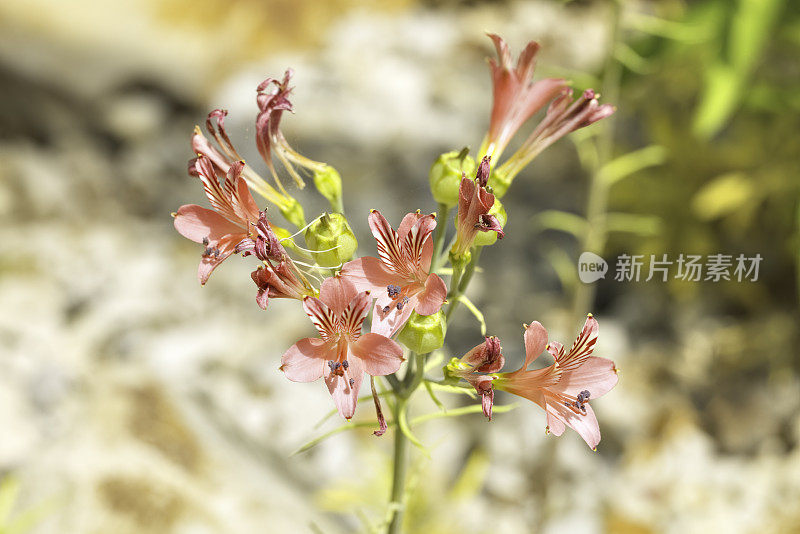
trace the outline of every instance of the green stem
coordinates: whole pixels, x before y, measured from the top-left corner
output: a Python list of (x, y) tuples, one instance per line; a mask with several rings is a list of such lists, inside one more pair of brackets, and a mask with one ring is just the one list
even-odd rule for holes
[[(404, 433), (399, 429), (399, 426), (395, 426), (394, 433), (394, 448), (392, 485), (390, 499), (390, 516), (387, 532), (389, 534), (398, 534), (401, 532), (402, 520), (404, 509), (404, 499), (407, 464), (407, 450), (408, 440)], [(395, 421), (399, 420), (400, 412), (406, 410), (407, 399), (398, 398), (395, 414)]]
[(441, 266), (442, 260), (442, 253), (448, 222), (448, 217), (450, 209), (446, 204), (439, 204), (437, 217), (438, 221), (434, 236), (434, 248), (431, 272), (435, 272)]
[(457, 270), (455, 265), (451, 283), (450, 292), (447, 297), (449, 301), (448, 307), (445, 314), (448, 324), (452, 315), (459, 303), (459, 297), (464, 294), (474, 274), (475, 269), (480, 258), (481, 252), (483, 247), (474, 247), (472, 250), (471, 258), (465, 269), (463, 267)]
[[(595, 166), (591, 170), (589, 191), (586, 209), (587, 230), (581, 239), (580, 252), (588, 251), (602, 256), (607, 240), (607, 231), (605, 220), (608, 204), (608, 185), (601, 175), (601, 169), (611, 158), (613, 152), (615, 115), (602, 120), (602, 129), (597, 138), (598, 157)], [(619, 2), (612, 0), (609, 46), (603, 75), (602, 92), (605, 101), (613, 104), (619, 101), (622, 67), (615, 57), (615, 49), (620, 36), (619, 25), (621, 8)], [(573, 322), (578, 322), (590, 310), (595, 298), (595, 285), (579, 283), (576, 288), (573, 298)]]

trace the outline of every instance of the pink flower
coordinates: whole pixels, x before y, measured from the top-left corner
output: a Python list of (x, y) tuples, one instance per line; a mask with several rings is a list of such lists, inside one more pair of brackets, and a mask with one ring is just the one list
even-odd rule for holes
[(490, 126), (486, 137), (483, 142), (480, 154), (492, 156), (497, 160), (518, 129), (535, 113), (541, 109), (567, 85), (565, 80), (552, 78), (544, 79), (534, 83), (532, 80), (536, 64), (536, 55), (540, 47), (537, 42), (530, 42), (519, 56), (515, 67), (513, 66), (509, 49), (506, 43), (497, 34), (487, 34), (493, 40), (498, 56), (499, 64), (493, 59), (489, 59), (493, 86), (493, 103)]
[[(216, 109), (209, 113), (206, 122), (206, 128), (216, 143), (216, 147), (202, 132), (196, 125), (191, 139), (192, 149), (195, 154), (206, 157), (212, 164), (212, 168), (217, 176), (224, 177), (233, 164), (242, 160), (226, 132), (224, 122), (228, 111)], [(248, 165), (244, 164), (240, 175), (254, 191), (283, 210), (292, 206), (296, 201), (284, 193), (280, 193), (260, 176)], [(193, 158), (189, 161), (188, 170), (190, 175), (197, 176), (196, 166), (197, 158)]]
[(470, 383), (482, 397), (482, 406), (484, 414), (491, 420), (494, 395), (492, 383), (496, 376), (476, 373), (495, 373), (502, 369), (505, 361), (499, 339), (493, 336), (486, 336), (484, 343), (473, 348), (458, 361), (453, 361), (448, 367), (450, 374), (463, 379)]
[(520, 148), (496, 171), (500, 175), (512, 178), (540, 153), (556, 141), (571, 132), (594, 123), (613, 114), (615, 110), (613, 106), (606, 104), (600, 105), (598, 101), (599, 95), (591, 89), (585, 90), (582, 95), (573, 101), (573, 90), (568, 88), (562, 88), (558, 97), (550, 105), (543, 120), (539, 123)]
[(377, 243), (379, 258), (363, 257), (346, 263), (341, 270), (342, 276), (352, 282), (359, 291), (368, 290), (377, 295), (371, 331), (391, 337), (405, 324), (413, 310), (422, 315), (431, 315), (439, 311), (446, 297), (447, 289), (442, 279), (430, 271), (433, 249), (431, 235), (436, 225), (435, 214), (422, 215), (418, 212), (406, 214), (396, 232), (376, 209), (369, 214), (369, 224)]
[(298, 165), (313, 171), (323, 171), (328, 165), (307, 158), (296, 152), (288, 143), (279, 128), (282, 116), (285, 111), (292, 112), (292, 105), (288, 98), (292, 90), (289, 83), (293, 73), (292, 69), (286, 69), (282, 82), (274, 78), (267, 78), (257, 88), (257, 104), (260, 111), (256, 119), (256, 140), (258, 149), (273, 175), (278, 180), (272, 160), (273, 155), (275, 155), (300, 188), (304, 187), (304, 180), (292, 165)]
[(257, 304), (263, 309), (267, 307), (269, 298), (292, 298), (300, 300), (307, 296), (314, 296), (316, 292), (303, 273), (291, 259), (277, 237), (264, 212), (260, 212), (258, 222), (255, 226), (256, 236), (243, 239), (235, 248), (235, 252), (241, 253), (245, 256), (252, 254), (264, 263), (252, 272), (251, 276), (258, 288), (256, 299)]
[[(525, 362), (518, 371), (498, 374), (492, 384), (496, 388), (521, 396), (538, 404), (547, 413), (547, 430), (558, 436), (562, 434), (566, 426), (573, 428), (591, 448), (595, 448), (601, 439), (598, 422), (588, 401), (597, 399), (612, 389), (618, 381), (617, 370), (613, 361), (591, 355), (598, 336), (598, 322), (589, 314), (582, 330), (568, 353), (560, 343), (554, 342), (548, 344), (547, 330), (537, 321), (527, 327), (524, 335), (526, 354)], [(551, 366), (535, 370), (526, 369), (546, 348), (556, 360)]]
[(323, 376), (340, 414), (348, 420), (353, 417), (364, 372), (373, 376), (381, 376), (397, 372), (403, 360), (402, 348), (394, 341), (376, 333), (361, 334), (362, 324), (369, 311), (371, 299), (368, 291), (359, 291), (343, 277), (336, 276), (327, 279), (323, 282), (319, 298), (306, 297), (303, 302), (304, 309), (319, 332), (319, 338), (306, 338), (299, 341), (283, 354), (280, 368), (290, 380), (297, 382), (311, 382)]
[(249, 236), (254, 224), (259, 219), (259, 211), (245, 182), (241, 177), (244, 162), (236, 161), (230, 164), (222, 181), (220, 181), (209, 158), (201, 155), (194, 162), (194, 172), (200, 179), (213, 210), (194, 205), (182, 205), (174, 215), (174, 226), (181, 235), (195, 242), (202, 243), (205, 247), (198, 271), (198, 277), (201, 284), (205, 284), (213, 270), (223, 261), (234, 252), (238, 243)]
[(494, 195), (486, 190), (486, 187), (490, 172), (490, 157), (485, 155), (478, 169), (475, 180), (463, 176), (459, 188), (459, 196), (457, 226), (457, 239), (451, 251), (454, 256), (461, 256), (469, 250), (473, 243), (478, 232), (483, 232), (496, 231), (498, 238), (504, 238), (504, 233), (498, 219), (489, 213), (495, 201)]

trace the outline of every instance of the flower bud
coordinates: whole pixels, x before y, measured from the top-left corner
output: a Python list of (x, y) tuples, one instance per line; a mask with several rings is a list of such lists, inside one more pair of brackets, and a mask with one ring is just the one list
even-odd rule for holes
[[(495, 216), (501, 227), (504, 227), (507, 221), (507, 214), (502, 204), (496, 196), (494, 202), (487, 215)], [(486, 246), (494, 244), (497, 240), (498, 234), (492, 231), (477, 233), (473, 245), (476, 246)]]
[(439, 203), (451, 207), (455, 206), (458, 202), (459, 188), (460, 181), (463, 174), (470, 176), (474, 175), (476, 168), (476, 161), (467, 154), (467, 148), (459, 152), (450, 152), (442, 154), (434, 163), (429, 173), (430, 188), (434, 198)]
[(402, 343), (411, 350), (419, 354), (426, 354), (442, 347), (446, 333), (446, 320), (443, 312), (441, 310), (433, 315), (425, 316), (413, 313), (404, 327), (397, 336), (397, 340)]
[(313, 177), (314, 183), (319, 193), (328, 200), (331, 206), (335, 209), (341, 205), (342, 185), (340, 174), (330, 165), (325, 165), (321, 170), (315, 170)]
[(283, 205), (279, 205), (279, 208), (284, 218), (299, 228), (305, 227), (305, 218), (302, 206), (297, 200), (289, 196)]
[(306, 243), (318, 265), (326, 267), (335, 267), (351, 259), (357, 247), (357, 241), (345, 217), (337, 213), (331, 214), (327, 213), (309, 225), (304, 235)]

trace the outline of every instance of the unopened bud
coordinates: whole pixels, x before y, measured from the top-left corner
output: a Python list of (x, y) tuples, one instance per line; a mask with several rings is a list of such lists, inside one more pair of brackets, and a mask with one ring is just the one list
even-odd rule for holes
[(443, 345), (446, 332), (446, 320), (443, 312), (440, 311), (432, 315), (425, 316), (413, 313), (404, 327), (397, 336), (397, 340), (402, 343), (411, 350), (419, 354), (426, 354), (442, 347)]
[[(504, 227), (507, 221), (507, 214), (502, 204), (496, 196), (494, 202), (487, 215), (495, 216), (501, 227)], [(497, 233), (494, 231), (482, 231), (477, 234), (473, 243), (474, 246), (486, 246), (494, 244), (497, 240)]]
[(442, 154), (434, 163), (429, 173), (430, 188), (436, 202), (453, 208), (458, 202), (459, 186), (462, 175), (473, 176), (476, 170), (476, 161), (467, 154), (466, 148), (460, 152), (450, 152)]
[(302, 206), (297, 200), (291, 197), (288, 197), (287, 201), (284, 205), (278, 206), (284, 218), (299, 228), (305, 227), (305, 218)]
[(319, 170), (315, 170), (313, 177), (314, 183), (319, 193), (328, 200), (332, 207), (336, 208), (341, 205), (342, 183), (340, 175), (333, 167), (327, 165)]
[(330, 214), (326, 213), (308, 226), (304, 235), (306, 243), (318, 265), (326, 267), (335, 267), (351, 259), (357, 247), (357, 241), (345, 217), (339, 213)]

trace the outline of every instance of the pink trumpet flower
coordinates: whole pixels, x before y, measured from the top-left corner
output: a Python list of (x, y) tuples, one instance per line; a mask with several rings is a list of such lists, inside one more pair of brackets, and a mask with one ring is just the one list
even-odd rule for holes
[[(547, 330), (537, 321), (527, 327), (524, 335), (526, 358), (521, 368), (514, 372), (498, 374), (492, 384), (496, 388), (525, 398), (538, 404), (547, 413), (547, 430), (558, 436), (562, 434), (566, 426), (573, 428), (591, 448), (595, 449), (601, 438), (598, 422), (589, 402), (602, 396), (612, 389), (618, 382), (617, 370), (613, 361), (591, 355), (598, 336), (598, 322), (589, 314), (582, 330), (568, 353), (560, 343), (554, 342), (548, 343)], [(556, 360), (551, 366), (535, 370), (526, 369), (546, 348)]]
[(490, 173), (490, 156), (485, 156), (478, 168), (475, 179), (462, 177), (459, 189), (458, 216), (457, 221), (457, 238), (451, 252), (454, 256), (459, 257), (466, 253), (472, 245), (478, 232), (495, 231), (501, 240), (504, 236), (504, 232), (496, 216), (488, 214), (495, 201), (495, 196), (487, 191), (486, 187)]
[(470, 383), (481, 396), (483, 411), (487, 418), (491, 421), (494, 395), (492, 383), (496, 376), (477, 373), (495, 373), (501, 370), (505, 361), (499, 339), (493, 336), (487, 336), (483, 343), (473, 348), (451, 367), (452, 375), (463, 379)]
[(283, 80), (268, 78), (257, 87), (257, 104), (260, 111), (256, 119), (256, 140), (258, 149), (273, 175), (278, 179), (272, 160), (274, 154), (278, 159), (300, 188), (304, 187), (304, 180), (296, 170), (294, 164), (313, 171), (323, 171), (328, 165), (310, 159), (298, 153), (290, 146), (279, 128), (282, 116), (285, 111), (292, 112), (292, 105), (288, 98), (292, 90), (289, 83), (293, 74), (292, 69), (286, 69)]
[(414, 310), (421, 315), (431, 315), (438, 312), (445, 300), (447, 292), (446, 284), (438, 275), (430, 272), (433, 249), (431, 235), (436, 225), (435, 214), (423, 215), (418, 212), (406, 214), (396, 232), (376, 209), (369, 214), (369, 225), (376, 240), (379, 258), (363, 257), (346, 263), (341, 270), (342, 277), (348, 279), (360, 291), (368, 290), (377, 296), (371, 330), (388, 337), (393, 336), (406, 322)]
[(559, 139), (574, 131), (592, 124), (615, 113), (614, 106), (607, 104), (599, 104), (598, 99), (600, 95), (589, 89), (585, 90), (578, 98), (573, 101), (573, 90), (569, 88), (563, 88), (557, 98), (550, 104), (544, 117), (518, 150), (501, 166), (497, 169), (497, 173), (509, 181), (545, 149)]
[(508, 46), (502, 38), (495, 34), (488, 34), (495, 46), (499, 62), (489, 59), (493, 88), (493, 104), (489, 129), (479, 153), (491, 156), (497, 161), (511, 139), (522, 125), (534, 114), (541, 109), (567, 85), (564, 79), (548, 78), (536, 82), (532, 81), (536, 64), (536, 56), (540, 47), (537, 42), (530, 42), (519, 56), (515, 67), (513, 64)]
[(241, 253), (245, 256), (252, 254), (264, 263), (250, 274), (258, 289), (256, 302), (262, 309), (266, 309), (270, 298), (291, 298), (301, 300), (307, 296), (315, 296), (316, 292), (304, 274), (292, 260), (276, 235), (264, 212), (260, 212), (258, 221), (255, 225), (255, 235), (244, 239), (235, 247), (235, 252)]
[(259, 219), (259, 211), (245, 182), (241, 175), (245, 163), (236, 160), (230, 164), (221, 183), (210, 159), (202, 155), (194, 160), (194, 174), (199, 177), (213, 210), (194, 205), (182, 205), (174, 215), (174, 226), (180, 234), (191, 240), (205, 245), (198, 271), (198, 277), (201, 284), (205, 284), (213, 270), (235, 251), (237, 244), (249, 236), (254, 229), (253, 225)]
[(340, 414), (348, 420), (353, 417), (364, 372), (372, 376), (381, 376), (397, 372), (403, 360), (402, 348), (394, 341), (382, 335), (374, 333), (361, 334), (362, 324), (369, 311), (371, 299), (368, 291), (359, 291), (346, 279), (338, 275), (325, 280), (322, 285), (319, 298), (306, 297), (303, 302), (304, 309), (319, 332), (319, 338), (306, 338), (299, 341), (283, 354), (281, 369), (289, 380), (297, 382), (311, 382), (323, 377)]

